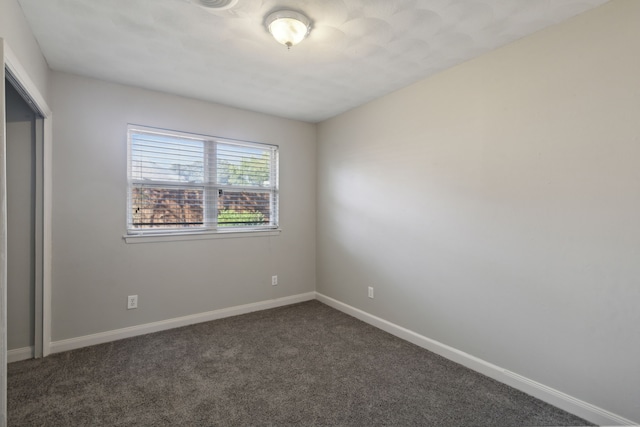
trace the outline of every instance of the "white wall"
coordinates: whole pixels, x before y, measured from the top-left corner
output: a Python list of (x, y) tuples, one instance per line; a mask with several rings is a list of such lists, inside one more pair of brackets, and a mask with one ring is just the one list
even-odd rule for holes
[(45, 59), (42, 54), (38, 44), (23, 14), (20, 6), (16, 0), (0, 0), (0, 38), (4, 38), (5, 42), (16, 56), (21, 65), (27, 72), (29, 76), (46, 102), (49, 103), (49, 69)]
[[(227, 107), (61, 73), (53, 73), (54, 142), (53, 211), (53, 267), (52, 340), (56, 341), (223, 308), (309, 292), (315, 290), (315, 125), (240, 110)], [(124, 243), (126, 220), (126, 132), (128, 123), (280, 145), (280, 223), (282, 230), (280, 236), (134, 244)], [(126, 296), (139, 294), (139, 309), (126, 311)], [(279, 275), (278, 287), (270, 285), (273, 274)]]
[[(320, 124), (318, 136), (318, 292), (622, 416), (640, 421), (640, 166), (640, 1), (616, 0), (590, 12)], [(367, 299), (367, 286), (375, 286), (375, 299)]]

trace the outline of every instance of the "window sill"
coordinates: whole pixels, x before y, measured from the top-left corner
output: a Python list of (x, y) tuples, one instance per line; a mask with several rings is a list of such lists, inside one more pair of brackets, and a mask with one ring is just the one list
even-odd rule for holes
[(266, 230), (229, 231), (207, 232), (175, 233), (165, 233), (137, 235), (131, 234), (124, 235), (123, 238), (127, 244), (152, 243), (179, 241), (204, 240), (215, 239), (237, 238), (278, 236), (281, 232), (281, 229), (270, 229)]

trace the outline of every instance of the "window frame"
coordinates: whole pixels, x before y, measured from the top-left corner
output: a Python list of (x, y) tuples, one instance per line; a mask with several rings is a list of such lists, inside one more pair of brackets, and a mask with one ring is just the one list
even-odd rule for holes
[[(194, 238), (231, 237), (229, 235), (250, 236), (279, 234), (279, 145), (233, 139), (132, 124), (127, 124), (127, 161), (126, 232), (124, 236), (126, 243), (169, 240), (182, 240)], [(202, 182), (147, 181), (133, 178), (133, 143), (134, 135), (145, 135), (151, 134), (181, 139), (203, 142), (203, 175)], [(190, 227), (172, 227), (169, 223), (167, 227), (149, 228), (134, 228), (133, 219), (133, 190), (136, 185), (149, 187), (172, 188), (185, 188), (202, 189), (202, 225)], [(218, 151), (220, 144), (251, 149), (268, 150), (270, 154), (269, 186), (255, 186), (224, 183), (219, 181), (217, 172), (218, 162)], [(222, 193), (236, 192), (269, 193), (269, 224), (259, 225), (231, 226), (218, 224), (218, 198)], [(206, 201), (213, 198), (211, 204)]]

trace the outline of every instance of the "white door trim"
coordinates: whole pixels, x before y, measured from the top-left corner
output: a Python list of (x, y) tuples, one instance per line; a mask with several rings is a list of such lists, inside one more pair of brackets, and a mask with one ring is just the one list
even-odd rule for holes
[[(7, 393), (7, 351), (6, 322), (6, 313), (7, 307), (6, 303), (7, 263), (7, 234), (6, 211), (6, 171), (5, 116), (5, 89), (4, 84), (0, 87), (0, 427), (5, 427), (7, 420), (7, 401), (6, 397)], [(0, 37), (0, 61), (4, 62), (4, 41)], [(4, 80), (5, 67), (0, 70), (0, 76)]]

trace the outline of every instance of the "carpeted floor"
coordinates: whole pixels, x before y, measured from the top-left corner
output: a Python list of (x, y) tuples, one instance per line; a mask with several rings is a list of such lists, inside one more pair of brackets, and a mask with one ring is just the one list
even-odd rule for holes
[(304, 303), (200, 324), (53, 355), (44, 359), (13, 363), (8, 366), (8, 420), (10, 426), (198, 426), (292, 425), (387, 426), (561, 426), (589, 425), (586, 421), (379, 330), (316, 301)]

